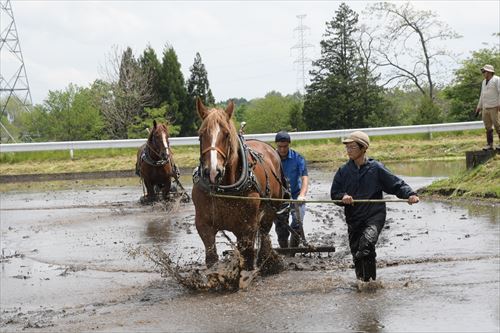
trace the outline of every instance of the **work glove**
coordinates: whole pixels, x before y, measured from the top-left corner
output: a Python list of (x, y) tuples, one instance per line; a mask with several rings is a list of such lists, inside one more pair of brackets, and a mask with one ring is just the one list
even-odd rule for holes
[(301, 201), (305, 201), (306, 199), (306, 197), (304, 196), (299, 196), (298, 195), (297, 200)]

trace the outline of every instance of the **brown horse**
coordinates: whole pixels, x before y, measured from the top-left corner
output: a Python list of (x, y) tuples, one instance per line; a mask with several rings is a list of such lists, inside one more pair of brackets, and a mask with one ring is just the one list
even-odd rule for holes
[(215, 241), (216, 233), (221, 230), (228, 230), (236, 236), (238, 248), (244, 260), (242, 269), (253, 270), (255, 257), (254, 244), (258, 232), (260, 244), (260, 248), (257, 258), (257, 264), (263, 273), (270, 273), (277, 257), (272, 249), (269, 233), (277, 212), (280, 208), (281, 203), (257, 200), (243, 200), (214, 197), (213, 194), (239, 195), (246, 198), (253, 197), (283, 198), (286, 191), (280, 158), (272, 146), (257, 140), (244, 140), (238, 134), (231, 119), (235, 107), (231, 100), (226, 109), (207, 109), (198, 98), (197, 109), (202, 121), (199, 131), (200, 149), (200, 164), (193, 176), (192, 200), (195, 206), (195, 222), (197, 230), (205, 246), (206, 264), (208, 268), (218, 261)]
[(172, 159), (169, 143), (169, 134), (167, 125), (162, 123), (158, 123), (154, 119), (153, 126), (149, 131), (148, 141), (138, 149), (137, 153), (136, 174), (141, 177), (146, 188), (146, 195), (140, 199), (144, 203), (155, 201), (157, 198), (157, 190), (161, 191), (163, 199), (168, 199), (171, 188), (172, 177), (176, 177), (176, 169)]

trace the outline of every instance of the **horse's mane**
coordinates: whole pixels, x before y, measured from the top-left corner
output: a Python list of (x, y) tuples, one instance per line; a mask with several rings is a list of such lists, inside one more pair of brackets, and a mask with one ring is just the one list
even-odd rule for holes
[(231, 119), (227, 119), (227, 115), (225, 111), (221, 109), (216, 109), (214, 108), (209, 110), (207, 115), (203, 121), (199, 129), (198, 133), (200, 136), (209, 129), (219, 125), (229, 132), (229, 136), (230, 152), (230, 156), (228, 156), (228, 162), (234, 163), (238, 157), (239, 145), (239, 140), (236, 129)]

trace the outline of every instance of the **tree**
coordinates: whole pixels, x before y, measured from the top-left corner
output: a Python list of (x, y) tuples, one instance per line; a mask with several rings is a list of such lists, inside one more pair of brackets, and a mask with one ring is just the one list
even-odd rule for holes
[(313, 68), (310, 72), (312, 78), (311, 83), (306, 89), (303, 112), (304, 121), (310, 130), (362, 127), (369, 125), (369, 116), (380, 109), (382, 99), (379, 95), (383, 92), (377, 85), (369, 67), (363, 63), (360, 45), (357, 41), (359, 37), (358, 26), (358, 15), (343, 2), (339, 7), (334, 18), (326, 24), (325, 38), (321, 42), (321, 58), (313, 62)]
[(167, 44), (163, 52), (162, 64), (160, 74), (160, 97), (163, 105), (165, 104), (171, 115), (173, 123), (180, 126), (180, 136), (187, 136), (193, 134), (192, 117), (192, 113), (188, 108), (188, 96), (183, 75), (181, 71), (181, 66), (178, 60), (175, 50)]
[(151, 107), (159, 107), (161, 103), (160, 94), (160, 80), (161, 64), (153, 48), (149, 44), (144, 51), (142, 56), (138, 58), (139, 65), (144, 73), (146, 73), (146, 76), (150, 78), (151, 84), (152, 95), (151, 102)]
[(104, 88), (107, 90), (100, 90), (101, 100), (101, 108), (106, 124), (106, 129), (110, 138), (117, 139), (127, 138), (128, 129), (134, 122), (139, 115), (139, 119), (143, 113), (145, 107), (154, 104), (155, 96), (153, 89), (153, 72), (143, 70), (133, 55), (132, 50), (129, 46), (121, 55), (117, 48), (109, 57), (109, 63), (106, 69), (107, 79), (107, 84), (99, 83), (100, 88)]
[(128, 136), (130, 138), (146, 138), (148, 134), (148, 130), (152, 125), (154, 119), (159, 123), (167, 122), (170, 136), (178, 136), (180, 128), (178, 125), (172, 125), (168, 120), (168, 112), (167, 107), (168, 106), (164, 105), (158, 108), (145, 108), (146, 117), (136, 119), (135, 124), (130, 126)]
[(412, 85), (433, 103), (435, 98), (436, 79), (445, 68), (441, 58), (452, 55), (444, 49), (439, 41), (459, 38), (460, 36), (444, 23), (437, 19), (437, 15), (430, 11), (422, 11), (414, 9), (410, 1), (398, 7), (395, 3), (381, 2), (368, 7), (369, 14), (385, 20), (386, 24), (384, 28), (379, 29), (379, 34), (376, 38), (378, 44), (375, 48), (377, 54), (376, 65), (382, 68), (389, 68), (385, 85), (391, 82), (404, 86)]
[(280, 130), (292, 130), (297, 129), (291, 125), (291, 113), (301, 106), (301, 101), (292, 96), (283, 96), (278, 92), (273, 91), (266, 94), (265, 98), (254, 99), (247, 105), (245, 113), (245, 121), (247, 122), (246, 131), (248, 133), (263, 133), (276, 132)]
[(189, 118), (192, 120), (191, 129), (188, 131), (192, 134), (196, 133), (196, 129), (199, 127), (200, 121), (196, 111), (196, 98), (200, 98), (204, 105), (210, 105), (212, 106), (216, 103), (209, 86), (208, 75), (199, 53), (197, 52), (192, 66), (190, 69), (191, 75), (187, 82), (187, 90), (189, 102), (188, 107), (188, 112), (192, 112)]
[(36, 133), (36, 139), (42, 141), (63, 141), (90, 140), (101, 139), (103, 128), (103, 120), (99, 110), (97, 101), (92, 91), (87, 88), (82, 88), (71, 84), (63, 91), (49, 91), (48, 96), (42, 105), (37, 105), (31, 113), (25, 113), (22, 117), (22, 129), (27, 133)]
[(481, 49), (472, 53), (472, 56), (462, 62), (462, 66), (455, 71), (455, 78), (450, 86), (444, 88), (444, 95), (451, 103), (448, 121), (468, 121), (475, 120), (474, 115), (474, 111), (477, 105), (481, 89), (481, 82), (484, 79), (479, 70), (484, 64), (489, 64), (493, 65), (495, 69), (500, 68), (500, 48), (497, 46), (490, 48)]

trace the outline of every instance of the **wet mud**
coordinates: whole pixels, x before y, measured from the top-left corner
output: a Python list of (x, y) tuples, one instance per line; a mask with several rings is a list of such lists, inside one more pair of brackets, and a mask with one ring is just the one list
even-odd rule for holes
[[(134, 185), (96, 186), (92, 188), (38, 192), (11, 191), (1, 194), (0, 209), (1, 252), (0, 257), (0, 332), (33, 331), (39, 332), (84, 331), (120, 332), (139, 331), (259, 331), (484, 331), (499, 332), (500, 253), (500, 204), (492, 202), (482, 205), (465, 202), (442, 202), (430, 199), (416, 205), (388, 203), (388, 218), (377, 247), (378, 281), (366, 283), (356, 282), (349, 250), (345, 221), (340, 207), (326, 204), (309, 204), (304, 223), (307, 242), (318, 246), (336, 246), (333, 253), (314, 253), (282, 258), (285, 270), (278, 274), (264, 277), (250, 273), (246, 276), (249, 281), (242, 289), (231, 272), (237, 272), (238, 256), (221, 257), (224, 250), (232, 251), (235, 237), (228, 233), (229, 240), (219, 233), (217, 243), (222, 266), (214, 267), (213, 275), (205, 270), (203, 245), (196, 232), (192, 202), (157, 203), (145, 206), (138, 203), (143, 189)], [(327, 200), (332, 175), (330, 171), (312, 169), (310, 199)], [(223, 274), (232, 287), (222, 292), (196, 285), (200, 280), (207, 286)], [(431, 183), (434, 177), (404, 177), (415, 188)], [(271, 232), (273, 245), (278, 246), (274, 228)]]

